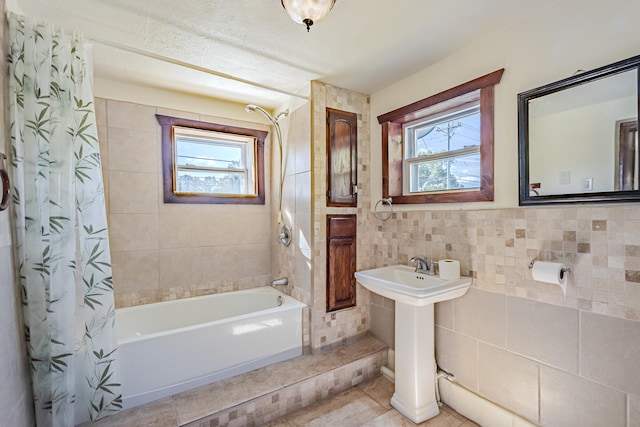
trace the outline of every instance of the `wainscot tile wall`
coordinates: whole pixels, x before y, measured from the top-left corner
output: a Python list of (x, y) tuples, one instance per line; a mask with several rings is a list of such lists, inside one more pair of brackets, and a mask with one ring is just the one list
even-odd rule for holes
[[(436, 304), (436, 351), (439, 366), (453, 373), (460, 384), (478, 394), (536, 423), (546, 426), (639, 426), (640, 372), (640, 209), (632, 205), (525, 208), (467, 211), (404, 212), (383, 223), (369, 216), (372, 232), (359, 245), (369, 244), (374, 247), (375, 266), (406, 263), (411, 256), (424, 255), (437, 259), (452, 258), (461, 260), (462, 273), (475, 277), (470, 291), (460, 299)], [(528, 265), (533, 258), (565, 262), (571, 268), (565, 297), (559, 286), (533, 281)], [(381, 297), (371, 298), (371, 330), (389, 345), (393, 345), (394, 303)]]

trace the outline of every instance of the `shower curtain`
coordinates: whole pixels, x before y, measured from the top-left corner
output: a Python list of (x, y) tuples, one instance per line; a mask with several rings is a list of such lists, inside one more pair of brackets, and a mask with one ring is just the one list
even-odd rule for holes
[(84, 44), (80, 36), (70, 37), (46, 24), (11, 14), (9, 18), (9, 103), (16, 258), (22, 294), (25, 328), (37, 422), (38, 426), (71, 426), (90, 419), (96, 420), (120, 409), (122, 405), (114, 324), (115, 311), (104, 196), (91, 82), (91, 64), (85, 56)]

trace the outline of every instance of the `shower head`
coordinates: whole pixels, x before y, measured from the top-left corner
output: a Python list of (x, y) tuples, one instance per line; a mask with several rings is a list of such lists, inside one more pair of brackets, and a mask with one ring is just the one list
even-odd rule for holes
[(278, 120), (283, 116), (287, 117), (289, 113), (288, 109), (278, 114), (275, 118), (268, 112), (263, 108), (259, 106), (253, 104), (249, 104), (245, 106), (245, 111), (248, 113), (253, 114), (256, 110), (261, 112), (272, 124), (276, 125)]

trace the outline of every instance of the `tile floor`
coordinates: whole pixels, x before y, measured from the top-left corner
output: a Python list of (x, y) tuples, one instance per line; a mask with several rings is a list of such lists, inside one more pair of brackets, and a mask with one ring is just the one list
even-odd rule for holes
[[(393, 383), (382, 376), (356, 386), (334, 396), (292, 413), (270, 423), (267, 427), (281, 427), (314, 426), (323, 427), (330, 426), (353, 427), (359, 426), (368, 427), (408, 427), (416, 425), (390, 406), (390, 401), (394, 388)], [(468, 420), (444, 405), (439, 416), (422, 423), (418, 426), (435, 427), (479, 427), (478, 425)]]

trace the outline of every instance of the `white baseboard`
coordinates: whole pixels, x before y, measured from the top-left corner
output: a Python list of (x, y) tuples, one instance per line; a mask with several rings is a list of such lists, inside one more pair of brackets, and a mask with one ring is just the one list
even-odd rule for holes
[(443, 377), (438, 381), (441, 401), (465, 417), (484, 427), (536, 427), (537, 425), (530, 422), (468, 390), (461, 386)]

